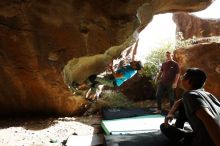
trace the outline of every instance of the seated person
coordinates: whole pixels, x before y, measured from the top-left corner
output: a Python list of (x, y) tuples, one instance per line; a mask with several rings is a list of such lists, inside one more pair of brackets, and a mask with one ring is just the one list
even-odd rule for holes
[[(220, 102), (211, 93), (207, 92), (203, 89), (204, 84), (206, 80), (206, 74), (201, 70), (197, 68), (191, 68), (186, 71), (181, 81), (182, 86), (185, 91), (182, 98), (175, 102), (175, 103), (166, 117), (164, 122), (160, 127), (163, 134), (172, 141), (185, 146), (220, 146), (220, 141), (219, 137), (220, 133)], [(172, 121), (175, 112), (180, 109), (183, 111), (178, 113), (180, 113), (174, 126), (169, 124), (170, 121)], [(182, 129), (186, 120), (188, 121), (192, 129), (191, 133)]]

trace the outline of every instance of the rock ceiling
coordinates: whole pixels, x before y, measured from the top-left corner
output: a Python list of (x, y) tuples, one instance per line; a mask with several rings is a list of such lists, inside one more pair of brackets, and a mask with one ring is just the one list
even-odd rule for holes
[(212, 0), (133, 0), (67, 0), (63, 1), (51, 0), (2, 0), (0, 3), (0, 66), (0, 114), (22, 113), (29, 112), (54, 113), (66, 115), (73, 114), (77, 114), (79, 110), (87, 102), (81, 97), (72, 95), (67, 87), (72, 81), (80, 83), (84, 81), (89, 75), (103, 71), (105, 67), (112, 59), (117, 58), (124, 49), (131, 45), (136, 41), (138, 34), (151, 20), (154, 15), (162, 13), (182, 11), (197, 11), (207, 8), (212, 2)]

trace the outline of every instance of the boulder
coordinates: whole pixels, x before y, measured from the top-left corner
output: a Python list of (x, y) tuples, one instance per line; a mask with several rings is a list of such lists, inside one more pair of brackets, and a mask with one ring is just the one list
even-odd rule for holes
[(219, 91), (220, 85), (220, 56), (219, 58), (220, 50), (220, 43), (210, 43), (212, 42), (205, 44), (198, 44), (186, 49), (178, 49), (174, 52), (175, 54), (175, 59), (179, 64), (181, 69), (181, 73), (183, 74), (187, 68), (195, 67), (200, 68), (206, 72), (207, 76), (207, 81), (205, 85), (205, 89), (210, 92), (217, 96), (220, 101), (220, 89)]
[(122, 84), (119, 88), (122, 93), (129, 99), (133, 101), (143, 101), (149, 99), (155, 99), (155, 88), (153, 86), (151, 78), (141, 75), (137, 73), (131, 78)]
[(43, 114), (53, 113), (61, 115), (75, 115), (81, 111), (86, 103), (84, 97), (78, 96), (71, 93), (68, 87), (72, 82), (81, 83), (85, 81), (91, 74), (101, 73), (112, 59), (117, 58), (124, 49), (132, 45), (138, 39), (138, 34), (151, 20), (153, 15), (167, 12), (188, 11), (197, 11), (207, 8), (212, 2), (212, 0), (165, 0), (74, 0), (67, 0), (63, 1), (53, 0), (1, 0), (0, 3), (0, 67), (0, 114), (38, 113)]
[(195, 38), (200, 38), (216, 36), (220, 36), (220, 19), (203, 19), (196, 16), (195, 15), (182, 12), (178, 12), (173, 14), (173, 19), (176, 24), (176, 32), (182, 32), (184, 41), (185, 40)]

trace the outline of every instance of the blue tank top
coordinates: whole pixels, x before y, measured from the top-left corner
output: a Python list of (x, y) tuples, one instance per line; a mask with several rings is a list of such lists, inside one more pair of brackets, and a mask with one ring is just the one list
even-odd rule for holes
[(115, 78), (115, 82), (117, 86), (120, 86), (121, 85), (126, 81), (132, 77), (137, 73), (137, 70), (135, 70), (129, 65), (127, 66), (125, 66), (116, 71), (116, 73), (119, 73), (123, 74), (123, 77), (119, 78)]

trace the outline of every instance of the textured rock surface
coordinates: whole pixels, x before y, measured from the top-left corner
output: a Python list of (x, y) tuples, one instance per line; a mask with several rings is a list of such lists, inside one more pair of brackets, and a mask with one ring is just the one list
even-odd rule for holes
[[(136, 29), (139, 31), (145, 27), (149, 22), (154, 14), (177, 11), (197, 11), (205, 8), (211, 4), (211, 0), (166, 0), (102, 0), (67, 0), (63, 1), (51, 0), (1, 0), (0, 3), (0, 66), (0, 114), (22, 113), (27, 112), (55, 113), (68, 115), (69, 114), (77, 114), (86, 101), (83, 98), (72, 95), (69, 91), (66, 85), (74, 81), (79, 83), (84, 81), (90, 75), (102, 71), (107, 63), (113, 58), (118, 57), (123, 49), (131, 45), (136, 39), (134, 33)], [(138, 12), (138, 18), (135, 16)]]
[(182, 32), (183, 34), (184, 39), (194, 38), (192, 37), (194, 36), (197, 38), (209, 37), (216, 36), (220, 36), (220, 19), (203, 19), (191, 14), (190, 16), (188, 13), (178, 12), (180, 13), (174, 13), (173, 18), (173, 19), (176, 24), (176, 32)]
[[(211, 43), (210, 40), (205, 38), (206, 37), (220, 36), (220, 19), (202, 19), (193, 15), (190, 15), (186, 13), (180, 12), (179, 13), (175, 13), (173, 16), (173, 20), (174, 20), (177, 26), (177, 32), (182, 32), (184, 39), (194, 38), (192, 37), (194, 36), (199, 39), (195, 39), (196, 43), (198, 43), (199, 44), (186, 49), (179, 49), (175, 52), (175, 56), (181, 67), (182, 73), (184, 72), (186, 68), (193, 67), (198, 67), (202, 69), (207, 73), (208, 77), (207, 83), (206, 83), (205, 87), (208, 91), (213, 92), (216, 96), (220, 97), (219, 85), (220, 79), (220, 59), (218, 54), (220, 53), (220, 44), (218, 43)], [(201, 42), (207, 42), (206, 44)]]
[(150, 83), (150, 78), (145, 77), (147, 76), (142, 76), (138, 74), (136, 74), (136, 75), (124, 83), (120, 87), (120, 91), (129, 99), (133, 101), (142, 101), (148, 99), (155, 99), (155, 89), (153, 87), (151, 81)]
[(220, 89), (219, 91), (220, 85), (220, 56), (219, 58), (220, 50), (220, 44), (218, 43), (210, 43), (208, 44), (201, 44), (195, 45), (190, 48), (186, 49), (179, 49), (175, 51), (175, 58), (180, 65), (181, 69), (181, 72), (184, 73), (185, 69), (191, 67), (197, 67), (202, 69), (206, 72), (208, 77), (207, 80), (205, 87), (207, 90), (208, 91), (212, 92), (215, 95), (219, 97), (219, 101), (220, 99)]

